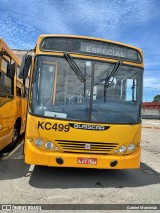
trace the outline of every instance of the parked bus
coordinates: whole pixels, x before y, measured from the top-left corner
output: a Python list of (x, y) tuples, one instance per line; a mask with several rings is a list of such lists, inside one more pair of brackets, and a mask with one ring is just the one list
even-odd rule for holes
[(139, 168), (140, 164), (140, 157), (141, 149), (140, 145), (141, 131), (141, 113), (142, 93), (143, 71), (143, 55), (141, 49), (135, 47), (120, 43), (102, 39), (82, 36), (64, 35), (41, 35), (38, 39), (35, 51), (35, 56), (34, 61), (28, 53), (24, 56), (20, 72), (20, 78), (25, 79), (28, 74), (29, 67), (32, 67), (27, 119), (25, 138), (25, 146), (24, 150), (26, 163), (30, 164), (60, 167), (76, 167), (106, 169), (130, 169)]
[(20, 62), (13, 52), (1, 38), (0, 41), (0, 150), (9, 151), (13, 147), (17, 140), (19, 135), (24, 132), (25, 128), (26, 117), (27, 101), (28, 88), (27, 88), (22, 80), (18, 78), (17, 77), (20, 67)]

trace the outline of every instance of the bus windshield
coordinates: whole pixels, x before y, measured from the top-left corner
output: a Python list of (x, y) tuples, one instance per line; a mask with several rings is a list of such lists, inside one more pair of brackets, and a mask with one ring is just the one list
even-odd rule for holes
[[(118, 70), (112, 82), (112, 78), (110, 75), (115, 65), (115, 63), (96, 61), (88, 59), (80, 59), (72, 58), (82, 73), (85, 79), (84, 83), (80, 80), (64, 57), (62, 57), (41, 55), (36, 57), (35, 62), (35, 66), (32, 81), (30, 108), (30, 113), (43, 117), (47, 117), (59, 119), (79, 121), (86, 122), (132, 124), (141, 122), (142, 77), (143, 70), (140, 68), (122, 64)], [(105, 88), (106, 80), (109, 77), (112, 83)]]

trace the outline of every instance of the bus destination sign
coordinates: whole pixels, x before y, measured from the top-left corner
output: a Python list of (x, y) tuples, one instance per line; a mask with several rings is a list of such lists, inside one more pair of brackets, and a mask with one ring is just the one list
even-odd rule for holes
[(110, 43), (106, 43), (98, 44), (85, 42), (81, 42), (81, 52), (89, 53), (90, 54), (94, 54), (100, 56), (112, 57), (124, 59), (125, 61), (125, 59), (133, 61), (139, 61), (138, 55), (138, 51), (134, 49), (129, 48), (122, 46)]
[(120, 48), (106, 47), (103, 45), (98, 45), (82, 42), (81, 43), (81, 50), (82, 52), (86, 52), (96, 54), (104, 55), (108, 56), (112, 56), (126, 58), (126, 51), (124, 51), (124, 50)]
[(94, 40), (78, 38), (58, 37), (47, 37), (45, 38), (44, 38), (40, 46), (41, 50), (50, 51), (66, 52), (71, 53), (75, 53), (89, 55), (101, 57), (114, 58), (116, 58), (124, 60), (131, 61), (139, 63), (143, 61), (142, 60), (139, 51), (133, 48), (128, 47), (124, 45), (116, 44), (111, 42), (107, 42)]

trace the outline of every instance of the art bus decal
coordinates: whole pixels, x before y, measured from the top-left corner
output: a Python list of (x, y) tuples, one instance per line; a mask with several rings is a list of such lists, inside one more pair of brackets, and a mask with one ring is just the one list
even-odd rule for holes
[(73, 123), (65, 124), (59, 123), (55, 123), (53, 124), (49, 122), (44, 122), (38, 121), (38, 129), (44, 130), (48, 130), (61, 131), (68, 132), (70, 130), (70, 126), (71, 127), (75, 129), (87, 130), (102, 131), (107, 130), (111, 127), (109, 126), (92, 125), (82, 124)]

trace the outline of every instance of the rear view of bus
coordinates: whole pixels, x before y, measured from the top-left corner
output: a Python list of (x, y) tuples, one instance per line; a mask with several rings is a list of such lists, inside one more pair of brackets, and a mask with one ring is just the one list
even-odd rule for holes
[(24, 132), (25, 128), (26, 115), (27, 105), (27, 98), (26, 100), (27, 90), (28, 90), (25, 86), (23, 81), (17, 78), (17, 74), (20, 68), (20, 62), (13, 52), (1, 38), (0, 40), (0, 148), (1, 152), (3, 152), (10, 151), (14, 146), (17, 140), (19, 135)]
[[(116, 169), (139, 168), (140, 164), (141, 113), (142, 91), (143, 69), (143, 60), (142, 51), (138, 48), (119, 43), (101, 39), (88, 37), (67, 35), (43, 35), (38, 38), (35, 53), (35, 57), (33, 66), (32, 75), (27, 119), (27, 123), (25, 141), (25, 162), (31, 164), (64, 167), (76, 167), (106, 169)], [(21, 66), (21, 71), (25, 72), (27, 65)], [(27, 63), (27, 56), (24, 60), (24, 64)]]

